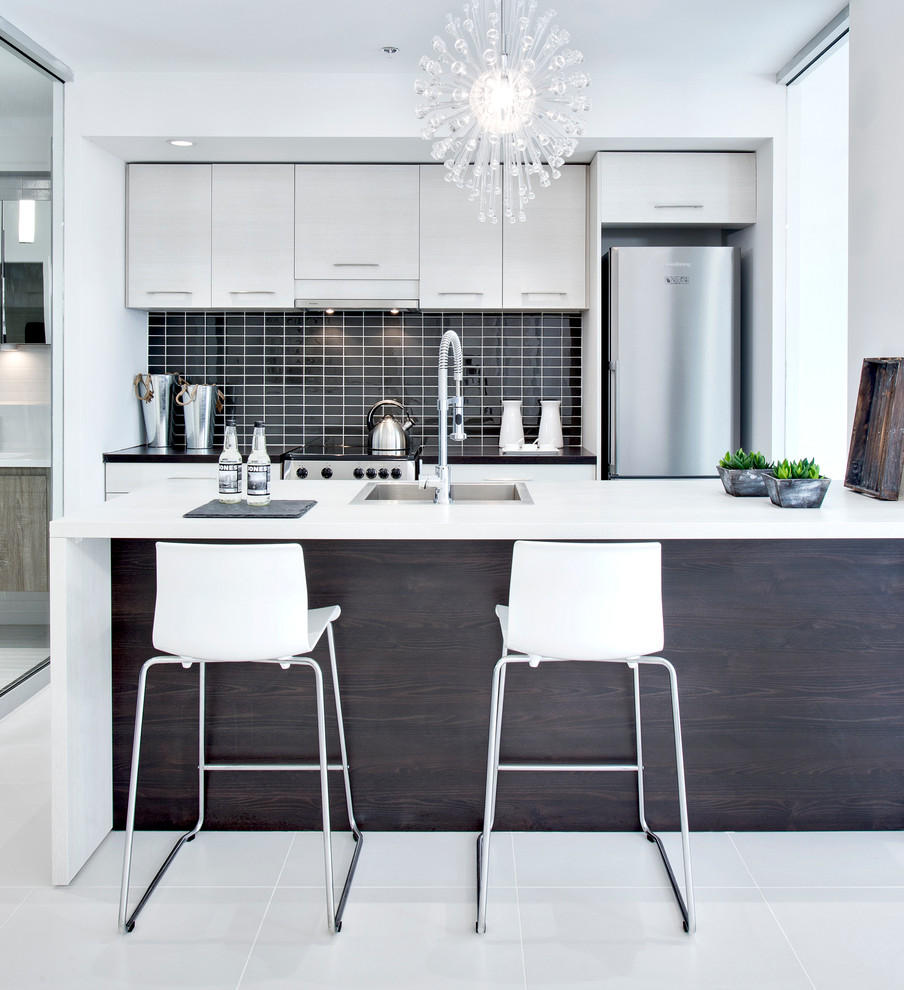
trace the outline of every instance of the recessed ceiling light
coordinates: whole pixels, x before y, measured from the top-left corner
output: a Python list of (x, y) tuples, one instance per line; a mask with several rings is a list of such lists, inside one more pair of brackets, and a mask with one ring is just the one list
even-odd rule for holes
[(399, 52), (399, 47), (391, 45), (387, 45), (381, 47), (380, 51), (385, 55), (391, 58)]
[(175, 147), (189, 147), (193, 146), (194, 142), (189, 140), (179, 139), (168, 140), (169, 144)]

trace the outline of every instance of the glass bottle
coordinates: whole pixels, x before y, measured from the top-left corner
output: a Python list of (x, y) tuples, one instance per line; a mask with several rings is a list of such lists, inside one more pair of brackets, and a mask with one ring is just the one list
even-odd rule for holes
[(238, 449), (237, 442), (236, 428), (234, 420), (228, 420), (226, 424), (223, 450), (219, 458), (219, 502), (226, 504), (235, 504), (241, 502), (242, 485), (242, 455)]
[(270, 501), (270, 484), (271, 462), (266, 448), (265, 429), (263, 422), (258, 421), (254, 423), (252, 442), (252, 448), (247, 461), (247, 504), (252, 505), (267, 505)]

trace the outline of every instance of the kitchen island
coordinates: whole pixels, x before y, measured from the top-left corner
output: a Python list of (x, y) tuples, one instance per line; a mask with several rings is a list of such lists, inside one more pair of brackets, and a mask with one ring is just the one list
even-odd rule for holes
[[(362, 829), (478, 829), (481, 814), (491, 669), (502, 648), (493, 606), (506, 600), (512, 541), (519, 539), (662, 541), (666, 655), (677, 665), (692, 829), (757, 829), (900, 828), (904, 819), (904, 608), (904, 503), (876, 501), (847, 491), (836, 480), (820, 510), (781, 510), (765, 499), (731, 499), (716, 480), (530, 483), (533, 505), (351, 504), (360, 482), (274, 482), (274, 499), (314, 498), (316, 507), (295, 520), (184, 519), (182, 514), (216, 495), (209, 481), (173, 481), (151, 486), (51, 524), (51, 647), (53, 659), (53, 880), (68, 883), (111, 827), (122, 827), (137, 670), (152, 650), (155, 540), (299, 540), (305, 549), (311, 605), (341, 604), (336, 636), (356, 809)], [(503, 749), (526, 759), (631, 755), (629, 683), (623, 671), (574, 664), (512, 671)], [(176, 669), (151, 684), (140, 807), (145, 827), (178, 828), (193, 818), (195, 673)], [(296, 701), (307, 686), (276, 676), (268, 683), (242, 666), (219, 670), (209, 732), (215, 758), (300, 755), (314, 738), (294, 725)], [(633, 778), (538, 774), (505, 775), (500, 783), (499, 828), (634, 828)], [(219, 773), (210, 782), (207, 819), (212, 828), (318, 828), (316, 788), (287, 775)], [(645, 684), (645, 748), (651, 825), (674, 827), (665, 684), (652, 673)]]

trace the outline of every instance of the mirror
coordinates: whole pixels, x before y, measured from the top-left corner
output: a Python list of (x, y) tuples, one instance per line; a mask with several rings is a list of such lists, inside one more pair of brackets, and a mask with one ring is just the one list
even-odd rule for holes
[[(49, 344), (51, 236), (50, 175), (38, 178), (6, 175), (0, 178), (0, 191), (6, 197), (17, 185), (20, 198), (0, 199), (0, 327), (0, 339), (6, 343)], [(36, 182), (46, 183), (46, 189), (34, 187)], [(47, 199), (27, 198), (42, 193)]]

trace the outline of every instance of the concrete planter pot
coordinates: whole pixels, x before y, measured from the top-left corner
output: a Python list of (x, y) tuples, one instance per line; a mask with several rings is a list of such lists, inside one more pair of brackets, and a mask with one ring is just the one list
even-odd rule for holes
[(753, 497), (760, 496), (765, 497), (767, 493), (763, 477), (772, 474), (772, 470), (768, 468), (762, 469), (728, 469), (718, 465), (717, 470), (725, 491), (730, 495), (740, 497)]
[(829, 486), (831, 479), (824, 477), (816, 479), (797, 478), (787, 479), (778, 479), (771, 475), (764, 478), (766, 489), (773, 504), (787, 508), (819, 508), (822, 504)]

